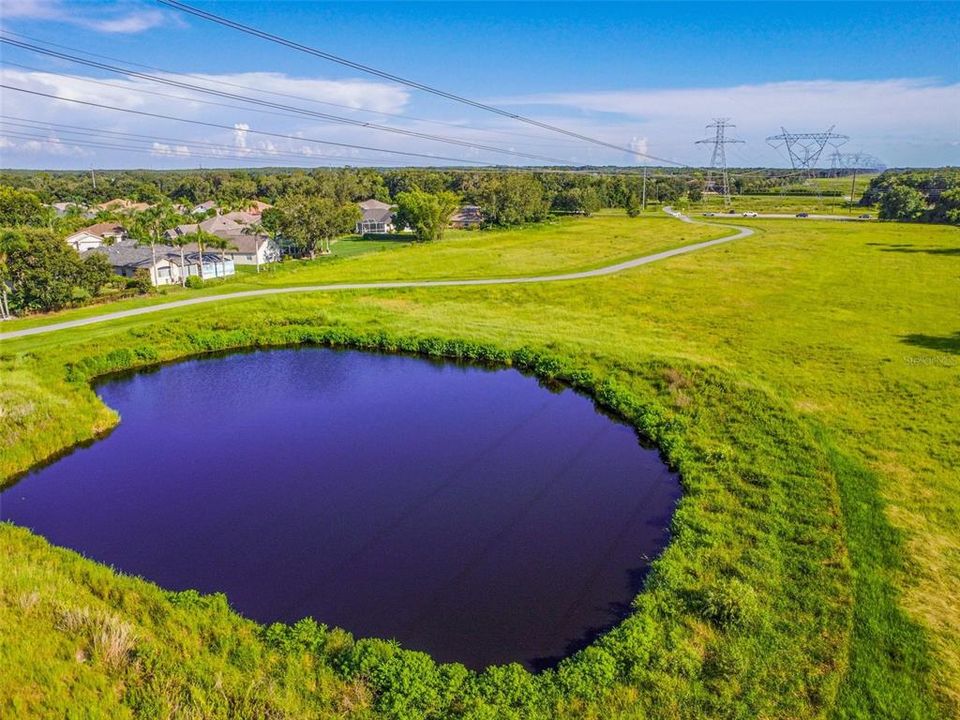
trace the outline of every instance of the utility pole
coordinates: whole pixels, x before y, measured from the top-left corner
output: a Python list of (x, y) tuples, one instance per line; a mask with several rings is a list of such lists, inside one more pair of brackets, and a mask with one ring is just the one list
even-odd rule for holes
[(646, 206), (646, 197), (647, 175), (647, 167), (645, 164), (643, 167), (642, 200), (642, 212), (645, 212)]
[(93, 189), (96, 190), (96, 180), (95, 171), (93, 167), (91, 165), (91, 175), (92, 179)]
[(721, 170), (724, 201), (725, 205), (730, 205), (731, 201), (725, 149), (726, 144), (746, 143), (745, 141), (726, 137), (726, 131), (736, 126), (729, 122), (731, 118), (714, 118), (713, 122), (705, 127), (708, 131), (714, 129), (714, 136), (695, 141), (695, 144), (709, 144), (713, 145), (710, 168)]
[(869, 171), (883, 171), (887, 166), (876, 157), (865, 152), (845, 153), (835, 151), (831, 156), (831, 166), (837, 169), (837, 177), (841, 176), (842, 172), (852, 170), (852, 176), (850, 196), (850, 208), (852, 208), (855, 201), (856, 179), (860, 170)]

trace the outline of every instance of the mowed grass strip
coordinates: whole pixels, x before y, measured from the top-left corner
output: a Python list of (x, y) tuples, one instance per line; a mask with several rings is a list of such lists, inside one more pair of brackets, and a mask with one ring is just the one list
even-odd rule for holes
[[(553, 674), (531, 677), (516, 669), (463, 676), (375, 645), (350, 644), (346, 656), (323, 646), (320, 659), (351, 671), (337, 677), (355, 682), (358, 653), (373, 667), (360, 682), (377, 711), (389, 716), (424, 717), (403, 703), (402, 682), (384, 667), (419, 667), (437, 716), (650, 717), (947, 717), (958, 714), (958, 610), (948, 599), (957, 596), (958, 476), (957, 283), (959, 233), (953, 228), (764, 220), (755, 237), (606, 278), (544, 286), (433, 289), (259, 299), (124, 321), (5, 343), (2, 356), (12, 412), (3, 430), (18, 452), (4, 469), (19, 468), (114, 421), (85, 383), (89, 374), (210, 350), (291, 342), (333, 342), (508, 361), (579, 384), (653, 437), (683, 473), (686, 494), (675, 521), (675, 535), (629, 621)], [(117, 578), (103, 584), (103, 609), (117, 611), (116, 588), (136, 581)], [(89, 563), (61, 554), (49, 582), (61, 582), (76, 562), (78, 571)], [(27, 666), (49, 660), (20, 645), (4, 643)], [(3, 593), (10, 628), (20, 616), (11, 593)], [(26, 539), (5, 528), (1, 540), (15, 549)], [(137, 611), (118, 618), (136, 625)], [(542, 360), (520, 351), (537, 348)]]

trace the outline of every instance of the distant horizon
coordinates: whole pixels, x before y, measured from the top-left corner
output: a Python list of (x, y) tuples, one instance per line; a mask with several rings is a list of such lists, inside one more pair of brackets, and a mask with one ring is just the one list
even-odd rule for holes
[[(641, 174), (645, 166), (625, 166), (607, 165), (585, 166), (499, 166), (481, 167), (448, 165), (444, 166), (417, 165), (399, 166), (358, 165), (322, 166), (295, 166), (272, 165), (268, 166), (242, 166), (166, 167), (162, 168), (148, 167), (101, 167), (97, 166), (81, 168), (0, 167), (0, 173), (28, 173), (32, 172), (88, 174), (93, 170), (98, 173), (121, 172), (241, 172), (335, 170), (360, 170), (395, 171), (409, 170), (426, 171), (499, 172), (503, 171), (550, 172), (605, 170), (630, 171), (623, 174)], [(857, 174), (866, 174), (890, 171), (923, 170), (946, 170), (960, 168), (960, 165), (917, 166), (885, 167), (881, 169), (857, 168)], [(647, 171), (663, 171), (675, 173), (702, 172), (719, 172), (714, 168), (707, 166), (661, 166), (647, 165)], [(731, 172), (745, 170), (802, 172), (793, 170), (788, 166), (743, 166), (727, 165)], [(844, 168), (817, 167), (812, 172), (820, 173), (838, 172), (851, 175), (854, 169)]]

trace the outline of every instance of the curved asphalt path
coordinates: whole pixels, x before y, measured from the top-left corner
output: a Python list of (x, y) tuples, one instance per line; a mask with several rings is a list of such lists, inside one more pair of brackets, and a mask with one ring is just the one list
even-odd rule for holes
[(198, 297), (145, 307), (107, 313), (101, 315), (8, 332), (0, 334), (0, 341), (40, 334), (173, 309), (227, 300), (273, 295), (296, 293), (415, 288), (480, 286), (552, 282), (584, 279), (609, 275), (672, 257), (690, 253), (753, 235), (753, 229), (741, 226), (695, 221), (684, 215), (665, 207), (666, 212), (675, 218), (687, 223), (730, 228), (736, 231), (727, 236), (681, 247), (590, 270), (563, 274), (530, 276), (525, 277), (421, 281), (402, 281), (301, 286), (252, 290)]

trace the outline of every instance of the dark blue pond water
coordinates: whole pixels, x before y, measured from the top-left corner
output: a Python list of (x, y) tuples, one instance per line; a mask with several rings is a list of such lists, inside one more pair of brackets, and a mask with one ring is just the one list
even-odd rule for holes
[(111, 380), (97, 388), (106, 403), (120, 412), (123, 421), (111, 435), (31, 474), (0, 495), (0, 518), (28, 527), (56, 543), (169, 588), (225, 592), (235, 609), (256, 621), (294, 621), (307, 615), (363, 636), (396, 637), (404, 646), (476, 668), (515, 660), (535, 668), (554, 662), (593, 634), (616, 623), (637, 591), (649, 558), (661, 551), (680, 486), (653, 450), (642, 448), (632, 430), (597, 412), (590, 400), (569, 390), (553, 392), (515, 371), (486, 369), (407, 357), (308, 348), (267, 351), (193, 360)]

